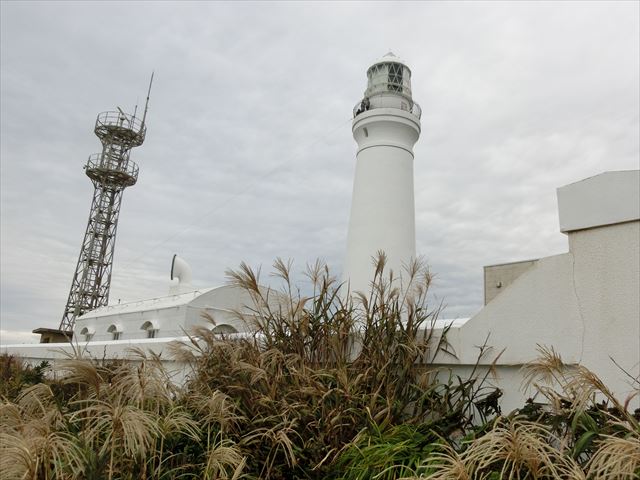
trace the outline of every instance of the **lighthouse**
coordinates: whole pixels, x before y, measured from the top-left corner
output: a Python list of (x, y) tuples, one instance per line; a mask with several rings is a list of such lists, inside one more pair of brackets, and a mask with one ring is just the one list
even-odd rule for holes
[(390, 52), (367, 69), (368, 84), (363, 97), (355, 106), (353, 112), (352, 132), (357, 145), (356, 165), (348, 233), (347, 248), (343, 279), (351, 291), (369, 292), (375, 271), (373, 260), (378, 251), (384, 251), (387, 257), (386, 271), (393, 270), (396, 279), (402, 274), (402, 266), (415, 259), (415, 216), (413, 170), (414, 155), (413, 147), (419, 137), (421, 129), (420, 121), (421, 109), (413, 100), (411, 90), (411, 69), (399, 58)]

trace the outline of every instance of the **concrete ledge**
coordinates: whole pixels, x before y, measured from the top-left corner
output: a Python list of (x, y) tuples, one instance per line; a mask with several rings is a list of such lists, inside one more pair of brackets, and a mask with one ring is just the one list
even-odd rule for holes
[(631, 221), (640, 220), (640, 170), (631, 170), (627, 171), (619, 171), (607, 172), (558, 188), (557, 192), (560, 228), (563, 233)]

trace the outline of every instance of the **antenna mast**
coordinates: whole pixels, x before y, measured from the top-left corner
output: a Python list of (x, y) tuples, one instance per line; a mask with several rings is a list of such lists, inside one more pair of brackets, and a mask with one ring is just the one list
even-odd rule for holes
[(148, 110), (149, 101), (152, 84), (154, 76), (154, 71), (152, 71), (152, 75), (151, 76), (147, 95), (146, 100), (144, 112), (142, 120), (142, 127), (144, 127)]

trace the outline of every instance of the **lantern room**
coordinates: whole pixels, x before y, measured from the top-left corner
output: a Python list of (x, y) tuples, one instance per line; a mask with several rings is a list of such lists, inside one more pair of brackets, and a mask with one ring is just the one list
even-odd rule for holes
[(411, 85), (410, 80), (411, 76), (411, 72), (407, 65), (399, 58), (390, 51), (367, 70), (368, 86), (365, 95), (370, 98), (377, 95), (386, 95), (390, 94), (397, 95), (402, 95), (411, 101)]
[(354, 107), (354, 117), (368, 110), (378, 108), (395, 108), (407, 111), (419, 117), (421, 113), (418, 105), (413, 102), (411, 88), (411, 70), (402, 60), (391, 52), (389, 52), (373, 64), (367, 71), (368, 84), (364, 94), (364, 98)]

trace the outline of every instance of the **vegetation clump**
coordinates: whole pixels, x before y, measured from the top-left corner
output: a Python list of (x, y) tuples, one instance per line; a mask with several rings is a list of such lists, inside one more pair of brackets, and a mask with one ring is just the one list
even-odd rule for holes
[(552, 350), (541, 350), (541, 360), (527, 367), (527, 380), (547, 398), (544, 403), (529, 402), (521, 410), (502, 416), (498, 404), (500, 392), (485, 385), (486, 377), (456, 378), (433, 367), (435, 354), (449, 351), (445, 331), (433, 329), (440, 308), (428, 305), (429, 270), (416, 262), (401, 280), (386, 270), (384, 254), (379, 256), (370, 293), (344, 294), (323, 264), (317, 263), (306, 271), (312, 288), (306, 297), (291, 283), (291, 264), (276, 260), (274, 275), (284, 286), (277, 291), (261, 288), (259, 274), (245, 265), (229, 273), (230, 282), (247, 290), (254, 300), (253, 310), (242, 318), (253, 325), (253, 335), (214, 335), (211, 326), (195, 330), (186, 344), (173, 345), (172, 355), (188, 368), (186, 381), (175, 382), (160, 355), (140, 350), (133, 351), (131, 361), (109, 362), (77, 357), (61, 362), (54, 378), (45, 378), (45, 365), (32, 369), (11, 358), (3, 358), (0, 386), (0, 473), (7, 479), (201, 479), (389, 479), (412, 478), (453, 479), (575, 479), (636, 478), (640, 472), (640, 430), (638, 422), (592, 373), (581, 367), (568, 368)]
[(21, 358), (4, 353), (0, 355), (0, 397), (10, 399), (15, 399), (21, 392), (26, 387), (40, 383), (44, 381), (46, 371), (50, 366), (48, 362), (44, 361), (35, 366), (25, 364)]

